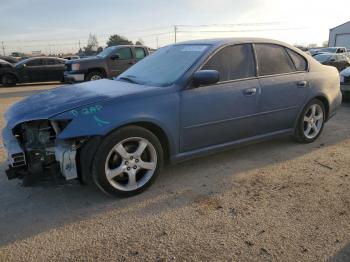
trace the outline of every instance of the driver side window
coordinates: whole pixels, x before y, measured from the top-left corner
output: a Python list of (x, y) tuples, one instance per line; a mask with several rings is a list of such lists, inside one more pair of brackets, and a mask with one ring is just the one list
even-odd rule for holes
[(251, 44), (239, 44), (225, 47), (219, 51), (203, 66), (202, 70), (215, 70), (219, 72), (220, 78), (219, 82), (242, 79), (248, 78), (256, 76), (254, 58)]
[(124, 48), (119, 48), (116, 52), (115, 54), (119, 56), (119, 60), (125, 60), (132, 59), (132, 55), (131, 48), (127, 47), (122, 47)]

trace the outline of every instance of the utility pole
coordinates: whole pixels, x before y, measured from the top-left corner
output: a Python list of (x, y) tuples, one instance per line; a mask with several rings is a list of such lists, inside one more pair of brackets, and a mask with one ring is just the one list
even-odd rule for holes
[(78, 43), (79, 47), (79, 51), (81, 48), (80, 39)]
[(174, 25), (174, 36), (175, 44), (177, 41), (177, 27), (178, 26)]
[(2, 44), (3, 56), (5, 56), (5, 51), (4, 42), (2, 40)]

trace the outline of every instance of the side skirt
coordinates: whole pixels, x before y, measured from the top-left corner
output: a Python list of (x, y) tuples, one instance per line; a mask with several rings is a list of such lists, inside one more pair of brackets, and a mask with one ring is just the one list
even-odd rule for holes
[(230, 149), (237, 148), (247, 145), (264, 141), (279, 137), (293, 134), (294, 129), (290, 128), (292, 129), (287, 129), (266, 134), (252, 137), (234, 141), (224, 143), (190, 151), (178, 154), (174, 156), (170, 159), (171, 164), (175, 164), (196, 158), (213, 154), (228, 150)]

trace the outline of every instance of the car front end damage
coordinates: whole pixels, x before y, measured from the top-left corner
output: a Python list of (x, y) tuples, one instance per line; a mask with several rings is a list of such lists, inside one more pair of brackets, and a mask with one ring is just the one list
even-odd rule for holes
[(81, 146), (85, 139), (84, 138), (67, 140), (61, 140), (57, 138), (59, 134), (67, 125), (70, 121), (37, 120), (17, 124), (13, 129), (6, 127), (3, 131), (3, 137), (4, 145), (8, 153), (8, 168), (6, 172), (8, 179), (22, 178), (24, 185), (28, 185), (38, 180), (46, 178), (58, 178), (63, 176), (67, 180), (78, 178), (78, 173), (76, 161), (77, 149)]

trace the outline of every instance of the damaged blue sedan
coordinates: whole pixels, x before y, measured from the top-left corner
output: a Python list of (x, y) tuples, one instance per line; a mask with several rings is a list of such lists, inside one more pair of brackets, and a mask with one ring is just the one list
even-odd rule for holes
[(33, 95), (13, 105), (5, 115), (7, 125), (3, 131), (4, 144), (8, 152), (9, 167), (6, 172), (9, 179), (21, 178), (27, 185), (43, 177), (60, 176), (68, 180), (77, 179), (86, 184), (93, 183), (108, 195), (131, 196), (141, 192), (152, 184), (164, 163), (176, 163), (192, 158), (242, 145), (254, 141), (264, 140), (283, 135), (292, 135), (297, 142), (310, 143), (319, 137), (325, 124), (336, 112), (341, 102), (340, 81), (338, 72), (335, 68), (322, 65), (311, 57), (285, 43), (264, 39), (237, 38), (190, 41), (164, 47), (144, 59), (113, 80), (102, 80), (61, 87)]

